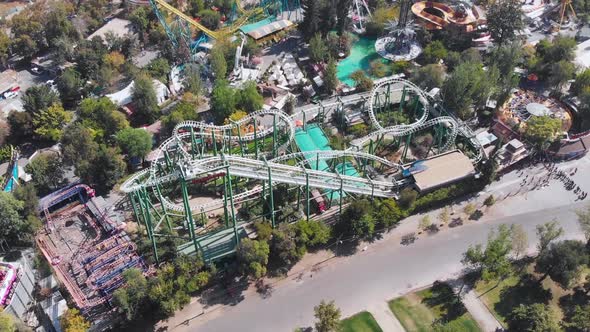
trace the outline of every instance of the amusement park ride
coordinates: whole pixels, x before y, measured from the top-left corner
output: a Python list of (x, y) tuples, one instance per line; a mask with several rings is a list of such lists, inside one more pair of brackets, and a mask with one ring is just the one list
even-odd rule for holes
[[(179, 123), (172, 136), (161, 144), (150, 168), (135, 174), (121, 186), (121, 190), (128, 193), (137, 221), (145, 226), (153, 247), (154, 255), (158, 259), (157, 238), (165, 237), (162, 227), (181, 231), (189, 242), (179, 246), (178, 250), (186, 254), (200, 253), (206, 262), (221, 258), (234, 252), (241, 238), (245, 236), (244, 222), (238, 220), (236, 205), (246, 206), (252, 200), (261, 199), (269, 208), (268, 220), (276, 226), (273, 186), (284, 184), (298, 189), (298, 207), (301, 201), (306, 219), (311, 217), (312, 192), (321, 191), (341, 208), (344, 195), (364, 195), (374, 197), (397, 197), (400, 189), (413, 181), (402, 175), (405, 166), (376, 155), (377, 147), (387, 139), (406, 143), (405, 155), (412, 135), (422, 130), (434, 127), (436, 151), (441, 153), (452, 148), (457, 135), (463, 136), (472, 147), (472, 159), (475, 164), (482, 158), (481, 147), (467, 127), (459, 124), (453, 117), (444, 115), (444, 110), (427, 94), (411, 82), (395, 78), (387, 78), (378, 82), (371, 93), (358, 95), (345, 101), (317, 105), (290, 115), (278, 110), (262, 110), (234, 123), (222, 126), (193, 121)], [(352, 141), (351, 147), (345, 150), (302, 150), (296, 141), (296, 135), (306, 131), (313, 121), (322, 126), (330, 113), (342, 111), (345, 106), (360, 103), (375, 130), (366, 136)], [(400, 110), (411, 103), (417, 120), (413, 123), (385, 126), (378, 121), (376, 114), (399, 103)], [(215, 191), (223, 197), (205, 203), (191, 201), (190, 186), (212, 184)], [(208, 213), (223, 208), (224, 228), (211, 233), (207, 221)], [(337, 170), (348, 160), (354, 160), (359, 173), (355, 176)], [(249, 127), (253, 130), (242, 134), (244, 127)], [(319, 164), (333, 165), (323, 170)], [(374, 174), (371, 169), (381, 171)]]

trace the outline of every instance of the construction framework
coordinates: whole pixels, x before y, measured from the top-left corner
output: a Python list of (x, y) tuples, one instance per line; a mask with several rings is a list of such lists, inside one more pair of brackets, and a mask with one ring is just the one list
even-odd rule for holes
[[(436, 154), (451, 149), (458, 134), (464, 136), (473, 146), (472, 162), (477, 163), (482, 157), (481, 147), (470, 130), (451, 116), (445, 115), (431, 97), (411, 82), (397, 78), (386, 78), (378, 82), (370, 93), (360, 94), (325, 105), (321, 103), (296, 111), (292, 116), (277, 110), (264, 110), (253, 113), (241, 120), (222, 126), (192, 121), (180, 123), (175, 129), (172, 137), (162, 143), (150, 168), (135, 174), (121, 186), (121, 190), (128, 193), (138, 223), (143, 224), (152, 243), (154, 255), (158, 261), (157, 238), (168, 236), (159, 231), (163, 225), (172, 230), (174, 221), (180, 221), (190, 241), (178, 247), (179, 251), (188, 254), (200, 253), (207, 262), (218, 259), (234, 252), (241, 238), (245, 236), (245, 222), (237, 221), (235, 205), (246, 203), (259, 197), (270, 205), (268, 218), (273, 227), (276, 225), (273, 186), (280, 184), (301, 188), (304, 198), (305, 215), (309, 218), (311, 214), (310, 205), (312, 188), (336, 193), (340, 211), (345, 194), (375, 197), (397, 197), (400, 189), (411, 183), (411, 178), (399, 176), (405, 167), (400, 163), (394, 163), (375, 154), (377, 147), (386, 137), (406, 142), (406, 151), (409, 140), (416, 132), (431, 127), (435, 128)], [(349, 149), (336, 151), (298, 151), (294, 138), (297, 130), (305, 130), (310, 122), (324, 123), (329, 113), (341, 111), (347, 105), (360, 103), (375, 130), (366, 136), (352, 141)], [(417, 121), (412, 123), (384, 126), (377, 120), (376, 114), (392, 104), (401, 105), (414, 101)], [(222, 198), (206, 203), (191, 203), (188, 186), (213, 182), (217, 184), (220, 179)], [(345, 165), (346, 160), (355, 160), (364, 174), (360, 177), (343, 174), (336, 169), (322, 170), (314, 166), (329, 159)], [(210, 233), (205, 220), (207, 213), (217, 209), (223, 209), (224, 228)], [(383, 170), (382, 175), (370, 177), (364, 171), (367, 166), (376, 164)], [(258, 184), (248, 188), (238, 188), (239, 179), (253, 180)], [(181, 201), (176, 202), (168, 197), (180, 191)]]

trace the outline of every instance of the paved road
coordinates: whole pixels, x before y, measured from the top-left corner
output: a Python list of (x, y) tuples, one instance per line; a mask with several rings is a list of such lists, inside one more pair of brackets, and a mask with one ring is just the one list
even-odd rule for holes
[(406, 248), (386, 239), (369, 246), (367, 251), (342, 259), (336, 264), (332, 263), (318, 271), (306, 275), (302, 281), (289, 283), (277, 288), (270, 298), (264, 299), (257, 296), (247, 296), (245, 300), (233, 307), (221, 309), (194, 320), (188, 325), (177, 326), (174, 331), (255, 331), (291, 331), (296, 327), (311, 326), (313, 321), (313, 307), (323, 299), (335, 300), (345, 317), (372, 306), (377, 301), (385, 301), (400, 295), (413, 288), (429, 284), (438, 279), (451, 277), (461, 270), (460, 256), (470, 244), (485, 242), (489, 230), (498, 225), (517, 223), (522, 224), (528, 233), (530, 239), (534, 239), (534, 230), (536, 225), (552, 218), (560, 220), (565, 230), (565, 238), (581, 237), (573, 210), (580, 207), (583, 203), (572, 204), (503, 218), (489, 222), (470, 223), (452, 231), (442, 232), (438, 235), (423, 239)]

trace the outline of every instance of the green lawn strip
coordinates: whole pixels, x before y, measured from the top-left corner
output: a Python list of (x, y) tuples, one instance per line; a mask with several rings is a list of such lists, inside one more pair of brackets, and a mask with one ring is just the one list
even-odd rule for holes
[(450, 288), (444, 284), (440, 284), (427, 289), (413, 293), (408, 294), (403, 297), (389, 301), (389, 307), (407, 332), (424, 332), (432, 330), (432, 323), (437, 320), (446, 321), (445, 326), (451, 330), (459, 332), (464, 331), (470, 331), (477, 332), (481, 330), (471, 315), (467, 312), (462, 304), (455, 296)]
[(341, 325), (341, 332), (382, 332), (382, 330), (374, 318), (369, 312), (363, 311), (352, 316), (346, 319), (342, 320)]
[[(573, 291), (569, 290), (564, 290), (549, 278), (546, 278), (540, 285), (537, 281), (541, 276), (534, 272), (534, 264), (529, 264), (522, 275), (516, 274), (504, 279), (500, 282), (496, 280), (482, 281), (477, 282), (475, 290), (480, 298), (496, 318), (505, 326), (507, 317), (514, 308), (520, 304), (529, 305), (527, 304), (540, 303), (547, 304), (554, 313), (557, 320), (562, 320), (564, 316), (564, 312), (561, 303), (566, 306), (574, 306), (576, 298), (572, 298)], [(584, 270), (580, 279), (583, 280), (588, 270)]]

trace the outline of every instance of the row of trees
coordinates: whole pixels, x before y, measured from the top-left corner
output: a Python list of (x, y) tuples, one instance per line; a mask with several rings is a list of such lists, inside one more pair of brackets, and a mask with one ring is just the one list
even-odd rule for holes
[(169, 316), (189, 303), (190, 297), (207, 285), (216, 272), (214, 267), (206, 268), (201, 260), (195, 257), (179, 256), (169, 263), (164, 264), (157, 269), (155, 277), (147, 279), (139, 269), (130, 269), (124, 272), (125, 286), (115, 291), (113, 299), (119, 311), (123, 313), (126, 319), (130, 323), (142, 318), (153, 319), (161, 319)]
[[(534, 270), (539, 276), (534, 283), (541, 284), (547, 277), (565, 290), (569, 290), (579, 285), (584, 267), (588, 265), (590, 257), (587, 244), (577, 240), (556, 241), (564, 232), (558, 222), (554, 220), (537, 226), (536, 231), (538, 240), (537, 254), (534, 258)], [(501, 225), (496, 230), (491, 232), (485, 245), (470, 246), (463, 256), (463, 263), (469, 271), (474, 271), (477, 277), (485, 281), (502, 280), (517, 272), (513, 259), (519, 260), (526, 256), (526, 252), (529, 246), (526, 231), (519, 225)], [(560, 324), (554, 314), (545, 303), (526, 303), (514, 307), (508, 316), (507, 321), (510, 330), (519, 331), (561, 331)], [(561, 325), (575, 331), (585, 331), (590, 325), (590, 298), (586, 298), (585, 303), (579, 303), (573, 306)], [(590, 208), (578, 212), (578, 221), (588, 240), (590, 240)], [(590, 292), (590, 278), (582, 286), (586, 295)]]

